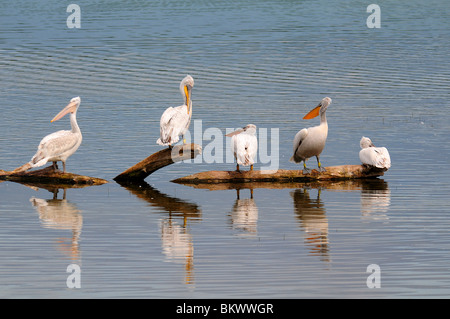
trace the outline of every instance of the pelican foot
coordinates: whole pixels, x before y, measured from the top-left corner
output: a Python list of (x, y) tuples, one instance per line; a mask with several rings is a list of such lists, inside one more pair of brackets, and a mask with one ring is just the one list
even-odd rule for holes
[(311, 169), (304, 167), (304, 170), (303, 168), (302, 172), (304, 175), (309, 174), (311, 173)]
[(319, 166), (318, 169), (319, 172), (326, 172), (326, 169), (321, 166)]

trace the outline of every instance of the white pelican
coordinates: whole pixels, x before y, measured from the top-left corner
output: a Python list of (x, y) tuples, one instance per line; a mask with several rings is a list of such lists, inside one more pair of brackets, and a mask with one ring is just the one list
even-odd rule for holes
[(306, 160), (315, 155), (318, 163), (318, 170), (321, 172), (327, 171), (321, 166), (320, 159), (320, 155), (325, 146), (328, 132), (328, 126), (326, 118), (326, 112), (327, 108), (332, 102), (331, 98), (325, 97), (316, 107), (303, 117), (303, 119), (311, 119), (317, 117), (320, 113), (320, 125), (315, 127), (305, 128), (299, 131), (296, 135), (293, 142), (293, 155), (290, 160), (292, 162), (299, 163), (303, 160), (304, 173), (310, 173), (311, 170), (306, 167)]
[(172, 145), (179, 141), (179, 136), (182, 135), (183, 139), (183, 143), (185, 143), (184, 135), (190, 124), (192, 113), (191, 91), (194, 85), (194, 80), (189, 74), (180, 82), (180, 90), (184, 100), (184, 104), (180, 106), (167, 108), (162, 115), (160, 121), (160, 137), (157, 141), (157, 144), (172, 147)]
[(388, 150), (384, 147), (375, 147), (370, 138), (365, 137), (363, 136), (360, 141), (361, 150), (359, 154), (360, 159), (363, 164), (379, 168), (388, 169), (391, 167), (391, 163), (390, 156)]
[(239, 171), (239, 165), (250, 166), (250, 170), (253, 170), (254, 159), (257, 153), (258, 144), (256, 134), (256, 126), (252, 124), (248, 124), (246, 127), (240, 128), (233, 132), (225, 136), (232, 137), (231, 144), (231, 148), (235, 158), (237, 162), (237, 171)]
[(29, 163), (32, 168), (42, 166), (49, 162), (53, 162), (53, 167), (56, 171), (56, 161), (62, 161), (63, 165), (63, 171), (66, 172), (66, 161), (68, 157), (75, 153), (82, 141), (82, 135), (76, 120), (76, 113), (81, 102), (80, 97), (74, 97), (66, 107), (51, 120), (51, 122), (57, 121), (69, 113), (70, 113), (71, 130), (62, 130), (48, 135), (42, 139), (38, 147), (38, 150)]

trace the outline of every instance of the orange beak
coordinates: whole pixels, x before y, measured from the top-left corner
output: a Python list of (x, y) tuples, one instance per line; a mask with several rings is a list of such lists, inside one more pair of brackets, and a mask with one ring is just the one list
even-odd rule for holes
[(190, 90), (186, 84), (184, 87), (184, 91), (186, 96), (186, 101), (188, 115), (190, 112)]
[(65, 116), (66, 114), (75, 112), (77, 107), (77, 102), (71, 102), (60, 112), (50, 121), (53, 122), (58, 120)]
[(312, 119), (318, 116), (320, 113), (321, 104), (320, 104), (313, 109), (307, 114), (302, 118), (304, 119)]

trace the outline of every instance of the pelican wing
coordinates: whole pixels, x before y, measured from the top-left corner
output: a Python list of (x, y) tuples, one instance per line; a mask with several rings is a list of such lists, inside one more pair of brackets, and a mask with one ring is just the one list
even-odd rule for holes
[(179, 135), (183, 135), (189, 126), (190, 122), (190, 117), (187, 112), (187, 107), (184, 105), (177, 107), (170, 107), (165, 110), (161, 117), (160, 124), (160, 137), (157, 142), (158, 144), (163, 145), (167, 145), (175, 143), (179, 141)]
[(390, 156), (388, 150), (384, 147), (368, 147), (363, 149), (362, 149), (359, 154), (360, 159), (362, 163), (380, 168), (390, 168), (391, 164)]
[(256, 136), (243, 133), (242, 133), (232, 136), (233, 151), (235, 155), (238, 164), (246, 166), (254, 164), (254, 159), (257, 153), (257, 140)]
[(31, 160), (32, 164), (36, 164), (36, 166), (44, 165), (48, 160), (52, 158), (56, 158), (60, 156), (64, 153), (72, 149), (76, 146), (79, 141), (78, 137), (73, 132), (62, 130), (48, 135), (42, 139), (38, 147), (38, 150)]
[(295, 135), (293, 143), (293, 155), (290, 160), (292, 162), (298, 163), (302, 161), (302, 160), (297, 154), (297, 152), (300, 146), (307, 136), (308, 134), (308, 129), (305, 128), (301, 130)]

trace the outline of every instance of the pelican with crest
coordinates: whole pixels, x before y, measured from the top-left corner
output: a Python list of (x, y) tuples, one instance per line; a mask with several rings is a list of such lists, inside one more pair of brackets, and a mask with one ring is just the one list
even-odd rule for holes
[(250, 165), (250, 170), (253, 170), (254, 159), (257, 153), (258, 144), (256, 134), (256, 126), (253, 124), (248, 124), (246, 127), (240, 128), (233, 132), (225, 135), (232, 138), (231, 143), (231, 149), (233, 153), (237, 163), (236, 170), (239, 171), (239, 165), (247, 166)]
[(315, 156), (317, 160), (319, 173), (327, 170), (321, 166), (320, 155), (324, 149), (328, 133), (328, 126), (326, 116), (326, 112), (327, 108), (332, 102), (331, 98), (325, 97), (319, 104), (306, 115), (302, 119), (311, 119), (320, 115), (320, 125), (302, 129), (296, 134), (293, 143), (293, 155), (290, 160), (292, 162), (299, 163), (303, 161), (303, 173), (309, 174), (312, 171), (306, 167), (306, 160), (311, 157)]
[(173, 144), (178, 143), (180, 134), (183, 138), (183, 143), (185, 143), (184, 135), (189, 127), (192, 115), (192, 108), (191, 91), (194, 86), (194, 80), (189, 74), (180, 82), (180, 91), (184, 100), (184, 104), (180, 106), (167, 108), (162, 115), (160, 121), (160, 137), (157, 141), (157, 144), (172, 148)]
[(370, 138), (365, 137), (363, 136), (360, 141), (361, 150), (359, 156), (361, 161), (364, 165), (371, 166), (387, 170), (391, 167), (391, 161), (389, 153), (386, 147), (375, 147)]
[(63, 164), (63, 172), (66, 172), (66, 160), (73, 154), (74, 154), (79, 147), (82, 141), (82, 135), (76, 119), (76, 114), (81, 102), (80, 97), (75, 97), (71, 99), (69, 104), (54, 117), (51, 121), (52, 122), (56, 121), (64, 117), (65, 115), (70, 113), (71, 130), (63, 130), (47, 135), (41, 140), (36, 153), (28, 164), (30, 168), (39, 167), (44, 165), (48, 162), (53, 162), (53, 167), (55, 171), (57, 168), (57, 161), (61, 161)]

